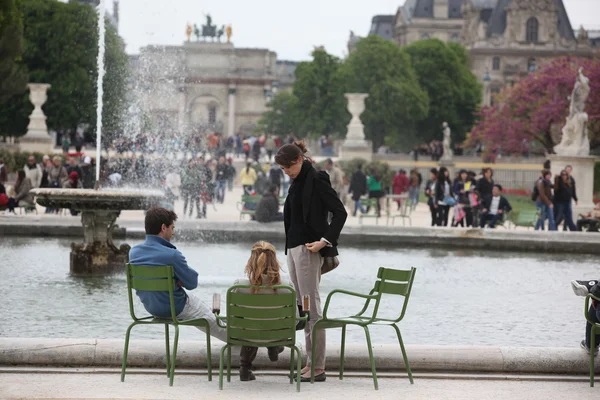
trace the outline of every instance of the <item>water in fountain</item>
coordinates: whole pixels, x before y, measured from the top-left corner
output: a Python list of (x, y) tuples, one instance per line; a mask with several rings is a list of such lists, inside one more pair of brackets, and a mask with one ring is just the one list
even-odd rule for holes
[(104, 66), (105, 40), (105, 0), (101, 0), (97, 9), (98, 13), (99, 45), (97, 61), (98, 70), (97, 87), (97, 115), (96, 138), (96, 182), (100, 182), (101, 146), (102, 118), (103, 94), (103, 79), (105, 71)]

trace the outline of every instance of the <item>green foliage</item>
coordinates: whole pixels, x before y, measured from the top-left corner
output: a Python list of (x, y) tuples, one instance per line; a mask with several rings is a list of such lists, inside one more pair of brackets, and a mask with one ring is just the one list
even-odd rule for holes
[(5, 104), (13, 95), (21, 93), (25, 90), (28, 79), (26, 68), (20, 62), (23, 51), (23, 19), (22, 14), (19, 9), (20, 4), (20, 0), (0, 0), (0, 104)]
[[(48, 128), (52, 130), (75, 130), (80, 123), (90, 124), (89, 131), (95, 132), (96, 116), (96, 94), (98, 42), (97, 15), (94, 7), (76, 2), (65, 3), (54, 0), (20, 0), (21, 4), (20, 10), (23, 16), (24, 49), (21, 63), (28, 69), (30, 82), (52, 84), (47, 94), (48, 99), (43, 107), (46, 115)], [(107, 21), (105, 58), (106, 72), (104, 80), (104, 102), (106, 109), (103, 120), (109, 129), (117, 129), (122, 120), (121, 112), (126, 108), (124, 104), (127, 61), (123, 43)], [(19, 136), (25, 133), (28, 119), (32, 107), (28, 99), (28, 93), (21, 92), (11, 97), (6, 105), (0, 106), (0, 132), (14, 136)]]
[(105, 57), (105, 73), (103, 83), (103, 132), (107, 132), (107, 140), (112, 140), (124, 130), (124, 124), (125, 112), (127, 108), (126, 100), (127, 80), (129, 76), (129, 62), (128, 57), (124, 50), (125, 44), (112, 25), (108, 23), (106, 25), (105, 40), (106, 46)]
[(36, 152), (11, 152), (6, 149), (0, 148), (0, 159), (4, 159), (3, 160), (9, 172), (15, 172), (25, 166), (30, 155), (33, 155), (38, 163), (42, 161), (44, 154)]
[(263, 114), (257, 125), (256, 131), (284, 137), (295, 131), (299, 125), (300, 117), (299, 119), (298, 99), (294, 94), (287, 92), (278, 92), (273, 98), (269, 104), (270, 109)]
[(403, 49), (410, 57), (410, 61), (418, 77), (420, 87), (427, 92), (429, 99), (429, 110), (428, 117), (418, 122), (418, 132), (422, 142), (428, 142), (434, 139), (441, 139), (441, 125), (445, 120), (451, 126), (454, 143), (462, 142), (475, 122), (475, 114), (481, 102), (482, 88), (474, 74), (470, 71), (468, 54), (462, 45), (455, 43), (445, 43), (437, 39), (429, 39), (415, 42)]
[(346, 132), (346, 127), (351, 117), (347, 111), (345, 102), (342, 77), (339, 73), (341, 62), (337, 57), (329, 54), (324, 49), (317, 49), (312, 53), (313, 61), (300, 63), (295, 70), (296, 79), (293, 86), (293, 93), (297, 99), (297, 108), (298, 124), (293, 133), (300, 137), (310, 136), (317, 137), (324, 135), (331, 135), (335, 137), (343, 137)]
[(348, 180), (356, 170), (358, 165), (362, 165), (363, 172), (368, 176), (373, 171), (377, 171), (381, 177), (382, 187), (387, 188), (391, 186), (392, 180), (395, 172), (387, 162), (377, 161), (368, 162), (367, 160), (359, 158), (355, 158), (347, 161), (340, 161), (339, 164)]
[(372, 35), (362, 39), (357, 43), (356, 48), (347, 58), (341, 71), (342, 79), (345, 83), (345, 92), (368, 93), (369, 97), (365, 101), (366, 107), (360, 118), (365, 126), (365, 134), (367, 138), (373, 141), (373, 147), (377, 148), (385, 143), (391, 146), (410, 148), (416, 140), (416, 129), (417, 123), (426, 117), (428, 112), (428, 100), (427, 95), (419, 86), (416, 73), (411, 66), (409, 57), (396, 45), (375, 35)]

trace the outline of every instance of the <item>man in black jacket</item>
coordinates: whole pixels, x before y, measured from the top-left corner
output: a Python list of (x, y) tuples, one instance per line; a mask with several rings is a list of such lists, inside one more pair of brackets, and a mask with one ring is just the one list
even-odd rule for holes
[(361, 209), (360, 210), (362, 214), (366, 212), (360, 204), (360, 197), (367, 194), (367, 179), (365, 174), (363, 173), (361, 164), (359, 164), (356, 171), (352, 175), (349, 187), (349, 193), (352, 194), (352, 199), (355, 204), (353, 216), (356, 216), (357, 210)]
[(511, 205), (505, 197), (501, 195), (502, 189), (501, 185), (497, 184), (493, 186), (492, 195), (483, 199), (482, 208), (482, 214), (480, 217), (480, 227), (484, 228), (489, 221), (489, 228), (494, 228), (496, 223), (502, 219), (504, 214), (511, 211), (512, 209)]

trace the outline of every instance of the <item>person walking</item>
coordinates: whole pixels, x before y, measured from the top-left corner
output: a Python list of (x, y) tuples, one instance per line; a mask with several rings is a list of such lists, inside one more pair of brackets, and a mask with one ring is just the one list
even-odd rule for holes
[(552, 192), (553, 186), (551, 180), (552, 175), (550, 170), (544, 169), (535, 186), (537, 195), (536, 202), (536, 207), (541, 211), (540, 216), (535, 226), (535, 230), (544, 230), (545, 219), (548, 219), (548, 230), (555, 231), (556, 227), (554, 217), (554, 209)]
[(349, 192), (352, 196), (352, 200), (354, 201), (354, 207), (353, 216), (356, 216), (358, 209), (361, 213), (365, 213), (365, 209), (361, 206), (360, 201), (360, 197), (367, 194), (367, 176), (363, 173), (361, 164), (358, 164), (356, 170), (352, 175), (349, 187)]
[[(331, 186), (328, 174), (324, 171), (316, 172), (311, 160), (304, 155), (307, 151), (304, 142), (298, 141), (279, 148), (274, 160), (293, 181), (284, 205), (284, 223), (286, 239), (286, 250), (288, 267), (291, 280), (296, 290), (298, 304), (302, 304), (303, 296), (310, 296), (310, 319), (305, 329), (305, 348), (308, 354), (307, 364), (302, 370), (302, 381), (306, 382), (311, 380), (310, 366), (314, 364), (315, 382), (321, 382), (326, 380), (325, 367), (326, 341), (325, 330), (318, 329), (311, 336), (311, 330), (317, 320), (322, 318), (322, 313), (319, 286), (324, 258), (337, 256), (338, 239), (347, 217), (347, 213), (336, 192)], [(315, 343), (316, 354), (315, 359), (310, 359), (313, 339)], [(331, 213), (330, 221), (327, 217)]]
[(558, 227), (564, 219), (563, 231), (568, 227), (570, 231), (576, 231), (577, 228), (573, 220), (572, 209), (572, 203), (575, 199), (576, 196), (574, 191), (575, 187), (573, 182), (567, 171), (565, 170), (560, 172), (560, 176), (555, 176), (554, 187), (554, 200), (553, 198), (555, 225)]
[(225, 161), (225, 157), (221, 156), (216, 167), (216, 176), (215, 180), (216, 184), (216, 201), (222, 204), (224, 201), (228, 175), (229, 171), (229, 168)]

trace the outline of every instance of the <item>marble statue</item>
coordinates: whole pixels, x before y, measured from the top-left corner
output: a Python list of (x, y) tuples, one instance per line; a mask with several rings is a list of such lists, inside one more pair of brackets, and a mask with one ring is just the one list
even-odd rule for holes
[(191, 24), (187, 23), (185, 34), (186, 36), (187, 42), (190, 42), (190, 38), (193, 31)]
[(232, 35), (232, 26), (230, 25), (228, 25), (225, 30), (225, 31), (227, 38), (227, 43), (230, 43)]
[(589, 143), (587, 131), (588, 114), (584, 112), (585, 102), (590, 92), (589, 79), (583, 75), (582, 68), (579, 68), (577, 77), (570, 99), (569, 113), (562, 131), (561, 143), (554, 147), (555, 154), (563, 156), (589, 156)]
[(451, 148), (451, 131), (449, 127), (447, 122), (443, 122), (442, 127), (443, 125), (443, 151), (442, 160), (451, 160), (453, 156), (453, 152)]

